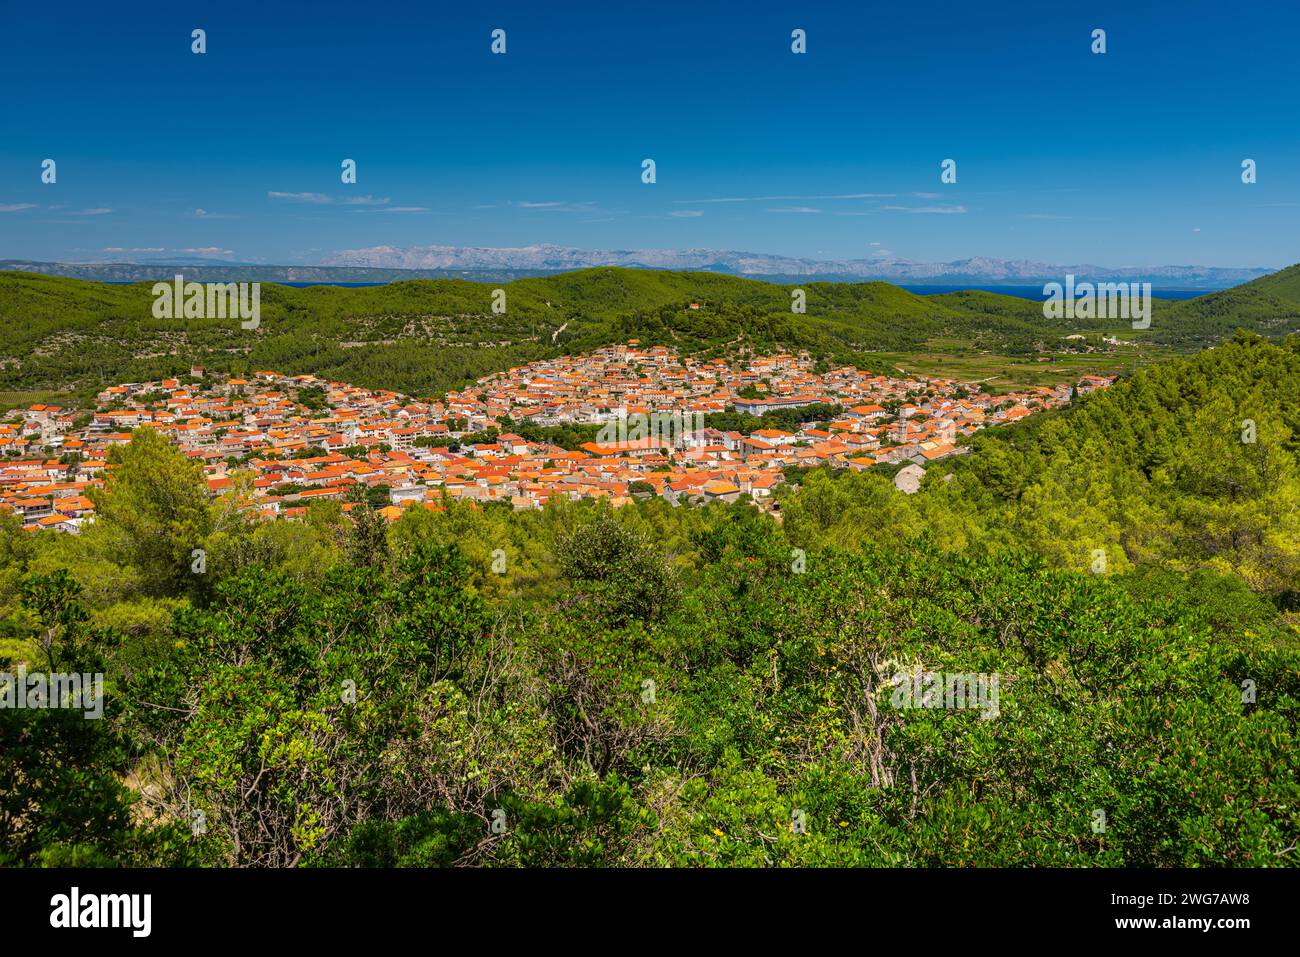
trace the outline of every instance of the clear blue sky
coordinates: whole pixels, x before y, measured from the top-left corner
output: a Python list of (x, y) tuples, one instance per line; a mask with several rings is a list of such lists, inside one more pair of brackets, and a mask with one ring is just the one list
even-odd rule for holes
[[(896, 257), (928, 261), (984, 256), (1063, 263), (1279, 266), (1300, 260), (1300, 10), (1294, 2), (782, 3), (537, 3), (243, 3), (15, 3), (0, 17), (0, 258), (88, 260), (172, 255), (195, 249), (242, 262), (307, 263), (344, 249), (435, 244), (505, 246), (551, 243), (588, 248), (722, 248), (822, 258)], [(47, 156), (58, 162), (56, 185), (40, 183), (40, 163)], [(958, 184), (940, 184), (940, 162), (958, 160)], [(492, 56), (489, 33), (505, 28), (508, 54)], [(789, 52), (793, 28), (807, 30), (807, 55)], [(358, 162), (358, 184), (339, 182), (344, 157)], [(207, 29), (207, 55), (192, 55), (190, 32)], [(1092, 55), (1090, 32), (1106, 28), (1108, 53)], [(1240, 163), (1258, 161), (1258, 184), (1241, 184)], [(646, 156), (657, 160), (657, 184), (639, 181)]]

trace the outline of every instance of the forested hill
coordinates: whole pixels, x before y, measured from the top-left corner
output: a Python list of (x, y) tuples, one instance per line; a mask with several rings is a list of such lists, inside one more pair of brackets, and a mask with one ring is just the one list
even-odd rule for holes
[[(1174, 304), (1158, 300), (1150, 330), (1134, 331), (1127, 320), (1046, 319), (1038, 303), (978, 291), (921, 297), (885, 283), (809, 283), (806, 315), (791, 311), (791, 287), (710, 273), (604, 268), (513, 281), (501, 287), (462, 280), (417, 280), (365, 288), (263, 286), (260, 328), (244, 331), (237, 320), (153, 318), (151, 284), (112, 285), (25, 273), (0, 273), (0, 392), (16, 393), (66, 389), (82, 400), (110, 383), (153, 379), (182, 372), (194, 361), (233, 374), (268, 368), (290, 373), (311, 372), (372, 387), (429, 395), (501, 368), (636, 337), (648, 344), (674, 344), (684, 352), (722, 354), (743, 344), (758, 349), (805, 349), (829, 360), (855, 362), (868, 369), (881, 362), (876, 351), (968, 349), (1015, 355), (1060, 347), (1066, 335), (1112, 333), (1182, 348), (1200, 347), (1241, 327), (1275, 337), (1300, 329), (1300, 266), (1237, 288)], [(504, 315), (492, 310), (494, 288), (506, 290)]]
[(1247, 588), (1282, 609), (1300, 613), (1300, 336), (1277, 345), (1241, 332), (1229, 343), (1142, 369), (1114, 387), (1011, 427), (981, 432), (973, 439), (974, 454), (929, 469), (920, 494), (902, 498), (882, 476), (813, 474), (788, 498), (784, 512), (786, 529), (798, 543), (832, 541), (851, 548), (855, 542), (925, 536), (952, 550), (976, 546), (1003, 551), (1027, 546), (1061, 567), (1098, 574), (1133, 573), (1156, 576), (1173, 592), (1187, 583), (1171, 573), (1216, 581), (1226, 588)]
[(1153, 332), (1156, 336), (1169, 335), (1168, 342), (1207, 342), (1230, 336), (1238, 327), (1272, 337), (1280, 337), (1300, 330), (1300, 265), (1293, 266), (1235, 287), (1188, 300), (1165, 304), (1153, 320)]

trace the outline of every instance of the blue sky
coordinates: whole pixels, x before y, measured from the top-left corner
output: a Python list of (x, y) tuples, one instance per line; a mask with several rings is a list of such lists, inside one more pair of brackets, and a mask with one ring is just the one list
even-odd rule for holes
[[(1160, 3), (914, 3), (459, 3), (145, 3), (9, 3), (0, 28), (0, 258), (85, 260), (197, 255), (267, 263), (314, 262), (342, 250), (379, 246), (559, 244), (584, 248), (721, 248), (817, 258), (895, 257), (929, 262), (987, 255), (1067, 264), (1279, 266), (1300, 260), (1300, 74), (1293, 49), (1300, 22), (1296, 4)], [(507, 55), (490, 54), (490, 32), (507, 30)], [(1258, 161), (1258, 184), (1241, 184), (1242, 159)], [(41, 160), (57, 160), (57, 184), (40, 183)], [(357, 160), (358, 183), (340, 183), (342, 159)], [(940, 183), (940, 162), (957, 160), (958, 183)], [(1092, 29), (1107, 30), (1107, 54), (1090, 53)], [(207, 54), (189, 52), (195, 27), (207, 29)], [(794, 28), (807, 30), (807, 54), (789, 51)], [(657, 183), (641, 184), (641, 160), (657, 163)]]

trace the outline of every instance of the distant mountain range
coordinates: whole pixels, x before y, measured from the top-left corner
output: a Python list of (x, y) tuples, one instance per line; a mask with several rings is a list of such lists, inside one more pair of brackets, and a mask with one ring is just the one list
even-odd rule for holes
[(462, 278), (483, 281), (503, 281), (601, 266), (702, 271), (779, 282), (845, 281), (885, 281), (897, 284), (996, 286), (1036, 285), (1061, 279), (1069, 273), (1081, 280), (1148, 280), (1159, 289), (1216, 290), (1236, 285), (1273, 272), (1270, 268), (1183, 266), (1107, 267), (1092, 264), (1066, 265), (978, 257), (942, 263), (924, 263), (895, 259), (818, 260), (723, 250), (585, 250), (551, 244), (512, 248), (435, 246), (385, 247), (339, 251), (316, 265), (261, 265), (200, 258), (153, 259), (117, 262), (56, 263), (15, 260), (0, 260), (0, 270), (17, 270), (100, 281), (140, 281), (169, 278), (180, 268), (193, 280), (344, 283), (379, 282), (429, 278)]
[(0, 271), (25, 272), (101, 282), (132, 282), (169, 280), (179, 273), (193, 281), (247, 281), (273, 283), (319, 283), (323, 284), (386, 283), (417, 279), (464, 279), (482, 282), (503, 282), (552, 274), (549, 270), (473, 269), (428, 269), (374, 268), (343, 266), (266, 265), (197, 258), (128, 262), (58, 263), (18, 260), (0, 260)]
[(978, 257), (942, 263), (922, 263), (898, 259), (817, 260), (724, 250), (699, 249), (677, 250), (587, 250), (551, 245), (538, 245), (516, 248), (454, 247), (450, 246), (382, 247), (342, 251), (324, 259), (322, 265), (429, 270), (472, 270), (505, 269), (552, 272), (604, 266), (703, 271), (758, 278), (783, 277), (826, 278), (938, 284), (1032, 284), (1060, 280), (1067, 272), (1081, 278), (1140, 279), (1183, 288), (1222, 288), (1266, 275), (1273, 269), (1193, 266), (1107, 267), (1090, 264), (1056, 265), (1024, 260), (1006, 260)]

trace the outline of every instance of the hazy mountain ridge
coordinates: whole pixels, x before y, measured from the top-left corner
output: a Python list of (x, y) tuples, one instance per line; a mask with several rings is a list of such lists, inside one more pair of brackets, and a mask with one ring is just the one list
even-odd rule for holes
[(975, 257), (943, 263), (923, 263), (900, 259), (817, 260), (728, 250), (702, 249), (672, 250), (588, 250), (545, 244), (515, 248), (435, 246), (407, 247), (384, 246), (338, 252), (324, 259), (324, 265), (382, 268), (432, 269), (493, 269), (506, 268), (557, 271), (604, 266), (705, 270), (744, 276), (830, 276), (891, 281), (1032, 283), (1058, 280), (1068, 272), (1083, 278), (1135, 279), (1185, 282), (1189, 287), (1217, 287), (1249, 281), (1273, 271), (1266, 268), (1215, 267), (1184, 265), (1108, 267), (1093, 264), (1057, 265), (1031, 261)]
[(435, 269), (421, 270), (386, 268), (285, 265), (264, 265), (206, 260), (94, 263), (51, 263), (17, 260), (0, 260), (0, 272), (21, 272), (98, 282), (134, 282), (171, 280), (176, 274), (181, 274), (188, 280), (201, 282), (220, 281), (242, 281), (276, 283), (383, 283), (424, 279), (465, 279), (483, 282), (508, 282), (517, 279), (555, 274), (553, 270), (509, 269)]
[(1256, 279), (1273, 271), (1266, 268), (1190, 266), (1106, 267), (1093, 264), (1057, 265), (1031, 261), (976, 257), (944, 263), (923, 263), (897, 259), (817, 260), (713, 249), (661, 250), (585, 250), (546, 244), (514, 248), (435, 246), (405, 247), (384, 246), (336, 252), (317, 265), (266, 265), (205, 259), (158, 259), (116, 262), (52, 263), (16, 260), (0, 260), (0, 270), (15, 270), (99, 281), (137, 281), (169, 279), (179, 270), (195, 281), (336, 282), (389, 282), (410, 279), (461, 278), (500, 282), (589, 268), (610, 266), (664, 270), (690, 270), (785, 282), (881, 280), (893, 283), (1031, 285), (1061, 280), (1069, 273), (1081, 280), (1150, 281), (1158, 287), (1216, 290)]

